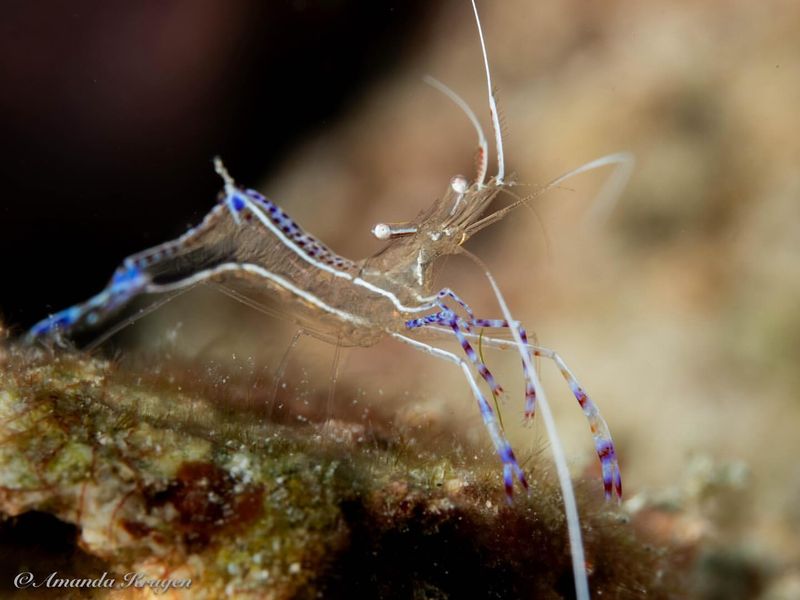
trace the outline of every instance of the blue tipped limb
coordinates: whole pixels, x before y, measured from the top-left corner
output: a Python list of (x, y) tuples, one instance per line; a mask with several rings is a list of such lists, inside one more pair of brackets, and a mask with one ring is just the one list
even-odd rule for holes
[(85, 326), (93, 326), (111, 315), (146, 287), (148, 279), (138, 267), (129, 263), (118, 268), (106, 288), (86, 301), (58, 312), (36, 323), (29, 331), (25, 339), (29, 344), (39, 339), (57, 339)]
[[(615, 496), (621, 500), (622, 490), (621, 476), (615, 449), (609, 430), (597, 407), (584, 391), (558, 354), (548, 349), (529, 345), (526, 331), (516, 322), (512, 325), (517, 329), (522, 343), (526, 349), (528, 361), (534, 356), (543, 356), (554, 361), (566, 380), (589, 422), (595, 443), (595, 448), (601, 464), (604, 491), (607, 501)], [(442, 311), (406, 322), (406, 328), (411, 329), (429, 327), (439, 327), (452, 331), (470, 361), (496, 395), (503, 392), (484, 363), (477, 355), (467, 339), (473, 328), (512, 328), (508, 319), (485, 319), (472, 317), (472, 311), (457, 295), (448, 289), (444, 289), (438, 294), (439, 298), (449, 297), (459, 304), (471, 317), (465, 320), (458, 318), (453, 311), (441, 303)], [(525, 418), (528, 422), (534, 417), (537, 401), (537, 395), (535, 383), (527, 368), (525, 368)]]

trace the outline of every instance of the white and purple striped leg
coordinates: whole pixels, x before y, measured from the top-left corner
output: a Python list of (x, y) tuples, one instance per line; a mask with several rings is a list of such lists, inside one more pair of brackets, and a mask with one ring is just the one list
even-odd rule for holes
[(405, 326), (409, 329), (414, 329), (431, 325), (442, 325), (449, 328), (458, 340), (467, 357), (487, 384), (495, 397), (503, 396), (503, 388), (498, 383), (486, 365), (482, 362), (462, 331), (463, 327), (467, 332), (471, 331), (470, 323), (474, 321), (473, 319), (466, 321), (460, 318), (452, 311), (445, 306), (443, 311), (407, 321)]
[[(552, 360), (566, 381), (589, 422), (596, 450), (600, 461), (606, 499), (610, 499), (616, 492), (617, 499), (621, 499), (622, 493), (621, 474), (615, 449), (608, 425), (600, 413), (598, 407), (589, 397), (575, 376), (557, 352), (541, 346), (529, 344), (524, 329), (516, 323), (521, 338), (531, 355)], [(473, 319), (472, 326), (478, 328), (509, 328), (508, 322), (503, 320)], [(488, 337), (480, 338), (484, 344), (505, 349), (516, 347), (512, 341)], [(535, 397), (535, 390), (530, 393), (526, 389), (526, 396), (530, 403), (532, 416)], [(471, 333), (461, 334), (466, 338), (477, 339), (478, 335)], [(526, 375), (526, 388), (533, 388), (533, 382)], [(526, 401), (526, 417), (528, 409), (528, 401)]]
[[(446, 298), (450, 298), (463, 308), (471, 320), (474, 320), (474, 313), (467, 303), (463, 300), (449, 288), (444, 288), (438, 292), (437, 297), (440, 301)], [(448, 308), (442, 302), (438, 302), (439, 306), (444, 310)]]
[(600, 413), (596, 405), (588, 396), (574, 375), (560, 356), (553, 350), (537, 346), (530, 346), (534, 356), (539, 356), (553, 360), (557, 367), (568, 384), (589, 422), (597, 453), (601, 463), (605, 494), (606, 500), (610, 499), (615, 491), (618, 500), (622, 499), (622, 487), (621, 474), (615, 449), (608, 425)]
[[(525, 398), (524, 417), (526, 422), (530, 423), (535, 415), (536, 401), (536, 393), (534, 384), (530, 377), (525, 374)], [(477, 328), (508, 328), (507, 321), (499, 319), (472, 319), (470, 325)], [(527, 334), (523, 326), (518, 326), (519, 333), (524, 345), (529, 346)], [(523, 361), (523, 373), (525, 371)]]
[(504, 484), (507, 500), (510, 504), (513, 496), (514, 476), (526, 492), (529, 486), (524, 473), (518, 463), (511, 446), (500, 428), (491, 406), (479, 388), (467, 362), (452, 353), (398, 333), (391, 333), (393, 338), (424, 352), (455, 364), (460, 367), (465, 376), (478, 404), (483, 421), (489, 433), (496, 451), (503, 465), (503, 472)]
[(61, 335), (68, 333), (80, 324), (85, 323), (90, 326), (99, 322), (144, 290), (148, 284), (148, 280), (139, 268), (134, 265), (123, 264), (115, 271), (113, 276), (106, 288), (88, 300), (58, 312), (36, 323), (29, 331), (25, 339), (27, 343), (31, 343), (38, 339), (47, 338), (60, 339)]

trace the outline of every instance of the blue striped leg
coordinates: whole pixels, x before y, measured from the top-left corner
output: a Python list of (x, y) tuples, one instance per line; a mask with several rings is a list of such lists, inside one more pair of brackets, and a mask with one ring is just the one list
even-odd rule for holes
[(123, 264), (115, 272), (111, 280), (104, 290), (84, 302), (58, 312), (36, 323), (29, 331), (25, 339), (29, 343), (42, 338), (52, 338), (58, 340), (64, 334), (68, 333), (81, 324), (93, 326), (115, 311), (133, 297), (141, 292), (148, 285), (148, 280), (139, 268), (134, 265)]
[(427, 316), (406, 321), (405, 325), (409, 329), (413, 329), (433, 325), (442, 325), (451, 329), (462, 347), (465, 353), (496, 397), (503, 395), (503, 389), (498, 383), (486, 365), (482, 362), (462, 331), (462, 329), (471, 330), (468, 324), (474, 320), (466, 321), (461, 319), (451, 310), (445, 307), (442, 311)]
[(452, 353), (436, 347), (397, 333), (391, 333), (395, 339), (434, 356), (451, 362), (459, 366), (464, 374), (478, 404), (483, 421), (489, 433), (496, 451), (503, 465), (503, 473), (504, 485), (507, 501), (511, 503), (513, 496), (513, 485), (515, 475), (523, 489), (528, 490), (528, 483), (524, 473), (518, 463), (511, 446), (500, 428), (491, 406), (481, 391), (466, 361)]
[[(601, 464), (605, 495), (606, 499), (610, 499), (615, 493), (619, 500), (622, 495), (621, 474), (615, 449), (609, 427), (599, 411), (598, 407), (589, 397), (575, 376), (557, 352), (546, 347), (528, 344), (524, 329), (517, 324), (521, 337), (533, 356), (550, 359), (555, 363), (561, 374), (568, 384), (572, 392), (589, 422), (597, 454)], [(474, 319), (471, 326), (477, 327), (508, 328), (508, 321), (502, 320)], [(514, 344), (506, 340), (483, 337), (482, 342), (488, 345), (504, 348), (510, 347)], [(473, 334), (466, 334), (465, 337), (478, 337)]]
[[(433, 324), (444, 325), (451, 329), (468, 357), (487, 384), (495, 397), (503, 395), (503, 390), (487, 367), (479, 358), (477, 354), (461, 330), (463, 326), (467, 328), (467, 322), (461, 319), (452, 311), (445, 307), (442, 311), (428, 316), (407, 321), (406, 326), (411, 329)], [(502, 444), (494, 443), (504, 465), (504, 480), (506, 492), (509, 500), (513, 491), (513, 476), (515, 472), (523, 487), (527, 489), (528, 485), (523, 473), (518, 465), (512, 449), (503, 435)], [(492, 409), (481, 394), (479, 404), (484, 420), (491, 419), (492, 423), (496, 423)], [(467, 307), (464, 303), (460, 302), (454, 294), (448, 290), (444, 292), (453, 298), (461, 305)]]
[[(526, 373), (525, 380), (525, 397), (524, 418), (526, 422), (530, 423), (535, 415), (536, 401), (536, 394), (534, 384), (530, 377)], [(507, 321), (500, 319), (472, 319), (470, 326), (480, 328), (508, 328)], [(527, 347), (529, 344), (526, 331), (523, 327), (518, 324), (518, 328), (523, 344)], [(523, 371), (525, 374), (524, 364), (523, 360)]]
[(240, 215), (245, 209), (245, 193), (238, 189), (218, 161), (217, 169), (225, 181), (225, 193), (220, 197), (220, 202), (204, 219), (198, 226), (191, 228), (180, 237), (127, 257), (115, 271), (110, 281), (101, 292), (83, 302), (56, 313), (36, 323), (29, 331), (25, 339), (29, 343), (42, 338), (60, 339), (63, 335), (68, 335), (80, 328), (96, 326), (141, 293), (159, 293), (165, 291), (167, 286), (159, 286), (152, 283), (154, 274), (162, 270), (167, 261), (193, 245), (197, 246), (199, 237), (220, 226), (226, 209), (231, 215), (237, 227), (241, 224)]
[(622, 487), (621, 474), (615, 449), (608, 425), (601, 415), (597, 406), (589, 397), (574, 375), (560, 356), (553, 350), (537, 346), (531, 346), (532, 351), (535, 356), (539, 356), (553, 360), (575, 396), (589, 422), (597, 453), (601, 463), (605, 494), (608, 501), (615, 491), (619, 501), (622, 497)]

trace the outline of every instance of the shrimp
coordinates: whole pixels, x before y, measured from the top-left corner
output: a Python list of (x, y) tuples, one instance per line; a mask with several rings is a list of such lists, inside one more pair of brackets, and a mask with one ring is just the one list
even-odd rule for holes
[[(426, 80), (462, 108), (478, 134), (477, 173), (472, 183), (462, 176), (452, 177), (443, 195), (425, 212), (409, 223), (375, 225), (371, 234), (388, 243), (378, 254), (358, 261), (342, 257), (300, 227), (284, 210), (260, 193), (236, 183), (218, 157), (213, 162), (224, 186), (217, 203), (202, 221), (178, 238), (125, 258), (103, 290), (86, 301), (59, 312), (35, 324), (27, 334), (27, 342), (45, 339), (56, 340), (80, 330), (99, 326), (136, 297), (145, 294), (178, 294), (206, 281), (247, 290), (228, 292), (247, 303), (250, 293), (271, 296), (302, 331), (340, 346), (371, 346), (385, 340), (397, 341), (458, 367), (469, 386), (502, 467), (505, 495), (511, 503), (516, 483), (525, 491), (530, 485), (479, 382), (478, 376), (496, 397), (504, 390), (472, 345), (477, 342), (501, 348), (515, 348), (521, 358), (525, 385), (524, 419), (531, 420), (538, 409), (546, 423), (565, 505), (577, 596), (588, 599), (588, 585), (578, 514), (567, 464), (545, 393), (532, 362), (535, 356), (553, 361), (563, 376), (589, 422), (600, 463), (606, 499), (621, 498), (622, 484), (616, 453), (607, 424), (563, 359), (553, 350), (529, 343), (524, 326), (513, 317), (494, 277), (482, 261), (463, 247), (467, 239), (529, 201), (515, 194), (506, 178), (502, 136), (482, 27), (475, 2), (471, 0), (482, 49), (498, 173), (487, 180), (488, 144), (476, 115), (457, 94), (435, 79)], [(477, 317), (467, 302), (450, 288), (435, 289), (433, 282), (433, 266), (444, 256), (462, 254), (474, 262), (487, 278), (500, 308), (499, 318)], [(614, 188), (617, 192), (630, 174), (631, 158), (624, 152), (602, 157), (566, 173), (543, 187), (541, 193), (580, 173), (607, 166), (617, 166)], [(463, 357), (426, 341), (425, 333), (455, 338), (463, 349)], [(485, 214), (501, 192), (514, 199), (508, 206)], [(510, 332), (512, 340), (475, 334), (486, 329)]]

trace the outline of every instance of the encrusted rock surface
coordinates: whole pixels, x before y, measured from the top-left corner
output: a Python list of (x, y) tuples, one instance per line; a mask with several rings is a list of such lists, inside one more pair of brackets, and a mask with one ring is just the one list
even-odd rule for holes
[[(208, 386), (188, 389), (162, 370), (155, 376), (82, 355), (0, 347), (0, 511), (6, 520), (0, 524), (0, 548), (5, 556), (3, 590), (18, 597), (36, 597), (33, 591), (16, 591), (10, 580), (16, 572), (31, 571), (39, 580), (55, 570), (63, 577), (123, 576), (131, 572), (158, 579), (192, 579), (190, 590), (169, 590), (176, 597), (293, 598), (363, 596), (393, 598), (522, 597), (555, 598), (573, 593), (560, 496), (546, 483), (539, 483), (532, 494), (506, 506), (493, 461), (470, 462), (427, 448), (423, 439), (412, 448), (356, 422), (303, 423), (293, 426), (271, 423), (251, 410), (223, 408)], [(616, 507), (603, 505), (584, 487), (582, 506), (592, 589), (604, 598), (669, 597), (679, 592), (666, 552), (636, 541), (623, 513)], [(148, 587), (92, 591), (96, 597), (145, 597), (160, 590)], [(57, 545), (48, 555), (47, 543)]]

